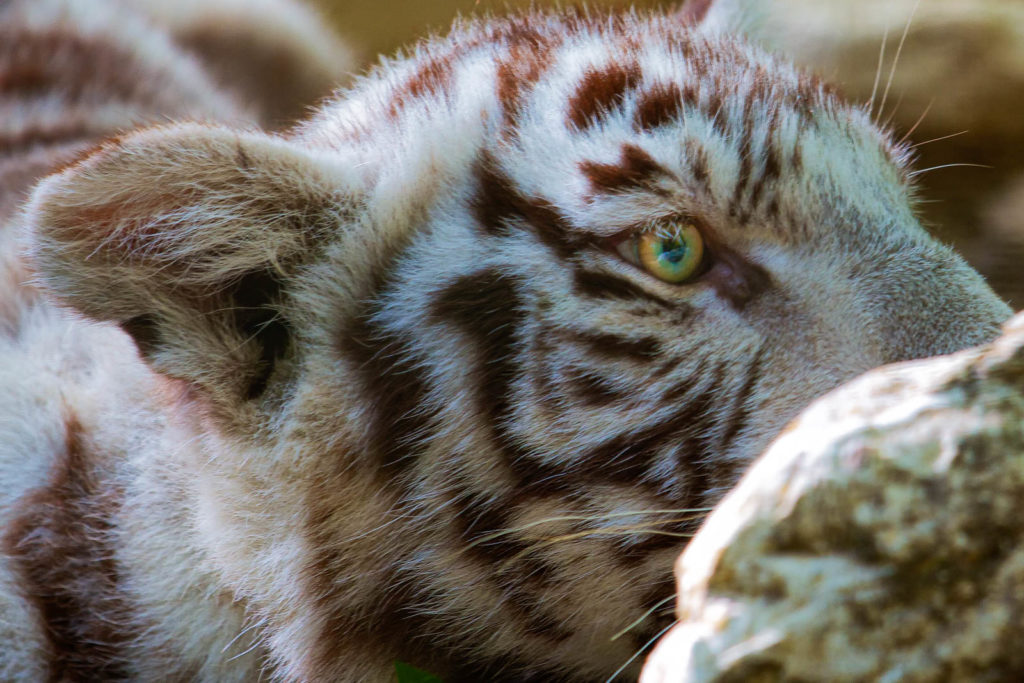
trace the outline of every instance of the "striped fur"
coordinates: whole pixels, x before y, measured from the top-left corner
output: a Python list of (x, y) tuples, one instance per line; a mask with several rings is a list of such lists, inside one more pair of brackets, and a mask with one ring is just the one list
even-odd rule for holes
[[(2, 596), (40, 624), (0, 657), (0, 671), (47, 670), (51, 678), (352, 681), (389, 681), (394, 659), (410, 661), (453, 681), (589, 681), (606, 679), (666, 623), (657, 613), (614, 642), (612, 636), (672, 595), (672, 561), (702, 515), (790, 417), (813, 398), (871, 366), (959, 349), (991, 337), (1010, 312), (960, 258), (928, 237), (915, 220), (906, 151), (823, 84), (736, 35), (745, 2), (718, 0), (665, 16), (572, 11), (469, 22), (380, 66), (288, 133), (275, 135), (205, 123), (168, 124), (110, 138), (38, 185), (23, 215), (33, 266), (48, 295), (75, 315), (38, 300), (18, 319), (45, 319), (4, 343), (41, 377), (23, 395), (57, 384), (31, 448), (48, 466), (34, 468), (10, 494), (3, 572), (21, 578), (20, 591)], [(669, 286), (623, 261), (610, 245), (624, 234), (683, 217), (698, 223), (712, 254), (704, 273), (691, 284)], [(82, 339), (59, 352), (87, 358), (70, 369), (42, 365), (27, 338), (72, 338)], [(0, 464), (12, 469), (18, 449), (0, 450)]]

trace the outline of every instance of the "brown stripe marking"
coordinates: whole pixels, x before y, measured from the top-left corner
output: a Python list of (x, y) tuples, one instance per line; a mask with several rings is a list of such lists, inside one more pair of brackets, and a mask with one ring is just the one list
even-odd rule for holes
[(627, 91), (638, 86), (641, 79), (641, 72), (638, 65), (632, 64), (628, 66), (613, 63), (602, 69), (592, 68), (585, 73), (579, 86), (569, 103), (568, 114), (568, 122), (577, 129), (584, 130), (598, 121), (601, 115), (623, 105)]
[(698, 143), (694, 141), (688, 141), (686, 144), (686, 158), (689, 165), (693, 180), (707, 190), (710, 177), (710, 165), (709, 156), (706, 150)]
[(50, 646), (50, 681), (118, 681), (132, 679), (132, 667), (124, 651), (137, 631), (133, 626), (130, 609), (121, 592), (121, 580), (113, 546), (114, 517), (121, 506), (121, 493), (102, 480), (97, 471), (96, 454), (87, 450), (80, 425), (72, 415), (66, 422), (65, 451), (57, 461), (47, 485), (21, 500), (17, 517), (3, 536), (3, 547), (23, 576), (23, 590), (39, 611)]
[(708, 95), (708, 100), (706, 110), (706, 114), (710, 121), (713, 130), (719, 134), (722, 138), (728, 138), (729, 134), (726, 118), (725, 103), (722, 95), (717, 89), (711, 89)]
[(445, 288), (432, 303), (431, 312), (441, 323), (453, 325), (468, 338), (477, 358), (475, 377), (475, 393), (479, 412), (488, 418), (488, 425), (497, 444), (510, 439), (504, 424), (512, 412), (514, 397), (513, 384), (521, 374), (517, 348), (521, 325), (526, 318), (525, 305), (519, 292), (521, 285), (518, 279), (493, 268), (488, 268), (459, 278)]
[[(583, 455), (580, 463), (583, 472), (596, 481), (619, 483), (636, 482), (646, 475), (655, 458), (667, 449), (676, 446), (684, 436), (691, 436), (688, 441), (710, 433), (716, 421), (713, 408), (720, 391), (725, 369), (720, 365), (709, 383), (702, 387), (697, 395), (691, 397), (675, 412), (660, 422), (636, 431), (626, 431)], [(689, 452), (680, 465), (689, 465), (687, 475), (693, 476), (692, 471), (696, 466)], [(702, 496), (703, 491), (691, 490), (690, 495), (696, 497)], [(696, 507), (689, 499), (685, 507)]]
[(803, 150), (801, 144), (798, 142), (794, 147), (789, 161), (792, 173), (795, 175), (802, 175), (804, 167)]
[(511, 411), (514, 398), (512, 384), (520, 375), (517, 346), (521, 325), (526, 315), (519, 290), (521, 285), (519, 279), (490, 268), (459, 278), (440, 293), (432, 304), (432, 314), (441, 322), (454, 325), (471, 341), (480, 361), (476, 378), (477, 399), (480, 412), (490, 417), (492, 428), (497, 429)]
[[(754, 183), (750, 193), (750, 203), (752, 207), (756, 207), (762, 199), (766, 185), (776, 182), (781, 175), (782, 165), (777, 144), (769, 135), (766, 144), (763, 167), (760, 174)], [(776, 116), (774, 113), (768, 130), (775, 130), (776, 124)]]
[(91, 139), (102, 136), (106, 132), (105, 127), (100, 127), (94, 122), (77, 120), (75, 121), (65, 121), (49, 126), (28, 126), (7, 135), (0, 135), (0, 156), (11, 156), (33, 152), (43, 146), (55, 147), (76, 144), (86, 145)]
[(164, 68), (148, 69), (132, 50), (115, 44), (107, 37), (88, 38), (59, 30), (34, 31), (0, 27), (0, 93), (17, 97), (42, 97), (49, 93), (58, 93), (64, 102), (81, 106), (85, 103), (105, 104), (111, 101), (132, 102), (137, 115), (143, 113), (167, 115), (176, 111), (181, 113), (183, 104), (180, 92), (167, 88), (174, 75)]
[(653, 179), (661, 175), (666, 175), (667, 171), (661, 166), (643, 149), (635, 145), (626, 143), (621, 147), (621, 160), (616, 164), (604, 164), (588, 161), (579, 163), (579, 168), (589, 182), (593, 193), (617, 193), (648, 186)]
[[(635, 650), (640, 651), (647, 647), (650, 640), (660, 634), (675, 621), (674, 611), (675, 603), (669, 599), (676, 595), (676, 585), (671, 566), (671, 560), (664, 565), (665, 569), (655, 583), (644, 590), (639, 602), (643, 614), (649, 614), (648, 618), (631, 631)], [(680, 551), (686, 543), (685, 539), (678, 539)]]
[(642, 95), (638, 102), (634, 117), (634, 128), (639, 131), (647, 131), (670, 124), (682, 116), (684, 96), (678, 85), (673, 83), (656, 85), (650, 90)]
[(692, 510), (707, 504), (707, 494), (712, 488), (715, 477), (721, 480), (722, 461), (716, 458), (718, 451), (714, 448), (718, 445), (713, 433), (719, 425), (722, 417), (714, 410), (722, 393), (722, 388), (726, 380), (728, 363), (719, 363), (712, 372), (711, 380), (701, 393), (687, 402), (683, 410), (689, 417), (691, 425), (683, 434), (676, 455), (676, 469), (686, 483), (687, 492), (679, 507)]
[(510, 221), (525, 218), (527, 201), (515, 188), (511, 179), (497, 170), (495, 160), (485, 155), (475, 162), (473, 175), (478, 179), (478, 188), (470, 203), (470, 208), (476, 220), (487, 234), (498, 237), (510, 235)]
[(515, 45), (511, 48), (507, 59), (499, 63), (497, 69), (497, 88), (499, 101), (502, 105), (505, 124), (510, 127), (515, 124), (521, 112), (525, 91), (538, 82), (548, 66), (551, 59), (551, 47), (545, 43), (526, 47)]
[(419, 68), (394, 94), (388, 109), (388, 116), (395, 119), (410, 100), (416, 99), (428, 94), (438, 94), (450, 86), (454, 73), (454, 61), (458, 54), (457, 50), (427, 60)]
[[(436, 650), (436, 642), (425, 648), (417, 641), (431, 629), (425, 616), (407, 608), (422, 599), (415, 589), (397, 576), (393, 567), (375, 574), (377, 590), (361, 596), (361, 602), (353, 607), (352, 596), (344, 582), (338, 579), (351, 571), (351, 557), (339, 546), (331, 516), (335, 511), (324, 503), (337, 494), (337, 481), (321, 481), (309, 491), (307, 499), (311, 515), (307, 525), (310, 547), (314, 549), (314, 558), (304, 573), (305, 589), (320, 624), (319, 630), (310, 644), (312, 669), (316, 680), (332, 680), (354, 651), (369, 651), (388, 654), (400, 652), (402, 660), (417, 661), (419, 652)], [(365, 612), (366, 605), (372, 605), (372, 616)]]
[(113, 45), (109, 41), (91, 40), (74, 34), (54, 30), (35, 32), (24, 30), (7, 29), (0, 31), (0, 93), (7, 95), (39, 97), (55, 91), (68, 101), (81, 100), (86, 94), (128, 100), (136, 99), (142, 86), (136, 81), (138, 74), (125, 66), (137, 63), (134, 55)]
[[(689, 371), (689, 376), (674, 383), (665, 390), (661, 396), (660, 401), (663, 404), (674, 404), (690, 395), (700, 382), (705, 373), (707, 365), (707, 358), (700, 358), (693, 369)], [(674, 361), (671, 368), (674, 369), (679, 366), (680, 361)]]
[(700, 101), (700, 92), (697, 84), (689, 83), (683, 87), (682, 94), (682, 101), (685, 108), (694, 110), (698, 109)]

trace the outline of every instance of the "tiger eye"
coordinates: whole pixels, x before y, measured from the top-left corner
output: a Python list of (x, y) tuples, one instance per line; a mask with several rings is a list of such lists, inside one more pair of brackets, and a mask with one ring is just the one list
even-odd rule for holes
[(704, 243), (700, 232), (693, 223), (679, 223), (640, 236), (637, 247), (638, 256), (641, 264), (648, 273), (664, 281), (675, 284), (682, 283), (692, 278), (699, 270), (703, 259)]

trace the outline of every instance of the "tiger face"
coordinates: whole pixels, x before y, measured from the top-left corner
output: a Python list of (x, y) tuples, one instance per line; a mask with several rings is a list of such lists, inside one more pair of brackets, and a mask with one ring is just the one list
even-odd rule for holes
[(825, 85), (727, 31), (729, 4), (700, 3), (687, 17), (589, 13), (535, 14), (465, 24), (378, 68), (287, 134), (273, 135), (195, 124), (166, 125), (114, 138), (39, 186), (28, 208), (36, 268), (52, 295), (88, 317), (120, 325), (175, 399), (159, 402), (171, 435), (147, 457), (175, 460), (191, 477), (179, 504), (193, 508), (196, 542), (259, 630), (275, 674), (286, 680), (384, 680), (394, 659), (410, 660), (451, 680), (592, 680), (611, 676), (667, 623), (656, 612), (619, 639), (611, 638), (673, 595), (672, 561), (704, 514), (781, 427), (813, 398), (872, 366), (960, 349), (992, 338), (1010, 311), (960, 258), (928, 236), (915, 219), (908, 153), (862, 109), (847, 105)]

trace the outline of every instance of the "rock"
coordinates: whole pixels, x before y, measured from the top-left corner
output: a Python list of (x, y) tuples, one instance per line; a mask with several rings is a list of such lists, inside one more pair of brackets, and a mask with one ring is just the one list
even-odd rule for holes
[(802, 680), (857, 681), (1024, 680), (1024, 513), (1024, 316), (1018, 314), (995, 343), (949, 356), (876, 369), (818, 401), (792, 423), (713, 513), (677, 563), (679, 624), (663, 639), (649, 659), (640, 683)]

